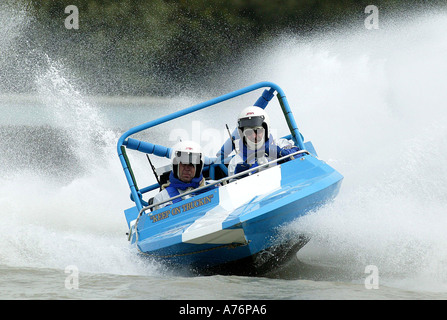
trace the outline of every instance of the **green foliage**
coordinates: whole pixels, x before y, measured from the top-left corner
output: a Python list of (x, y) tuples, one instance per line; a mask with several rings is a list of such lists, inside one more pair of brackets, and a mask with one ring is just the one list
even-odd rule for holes
[[(371, 2), (359, 0), (229, 0), (40, 0), (29, 0), (32, 14), (37, 18), (28, 38), (52, 56), (65, 61), (86, 82), (91, 93), (114, 94), (164, 94), (166, 83), (173, 93), (182, 86), (204, 81), (215, 72), (222, 72), (226, 65), (236, 62), (245, 51), (262, 41), (268, 41), (282, 32), (297, 33), (312, 32), (328, 26), (342, 23), (353, 18), (364, 17), (364, 8)], [(64, 20), (69, 15), (64, 12), (67, 5), (76, 5), (79, 10), (79, 30), (69, 30), (64, 27)], [(377, 6), (397, 6), (400, 1), (374, 1)]]

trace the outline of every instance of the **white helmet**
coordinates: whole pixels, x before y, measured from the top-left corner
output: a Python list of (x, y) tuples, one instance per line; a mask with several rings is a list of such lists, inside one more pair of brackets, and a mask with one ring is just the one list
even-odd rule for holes
[(172, 169), (175, 177), (178, 178), (179, 176), (178, 165), (180, 162), (184, 164), (193, 164), (196, 169), (195, 177), (199, 177), (202, 172), (204, 161), (204, 157), (200, 145), (192, 141), (181, 141), (174, 146), (171, 153)]
[[(238, 118), (238, 129), (240, 138), (243, 139), (249, 149), (256, 150), (260, 148), (264, 145), (265, 139), (268, 139), (269, 135), (269, 131), (270, 121), (268, 116), (266, 112), (262, 108), (255, 106), (251, 106), (242, 110)], [(256, 143), (244, 138), (243, 132), (245, 127), (262, 127), (264, 128), (265, 132), (262, 140)]]

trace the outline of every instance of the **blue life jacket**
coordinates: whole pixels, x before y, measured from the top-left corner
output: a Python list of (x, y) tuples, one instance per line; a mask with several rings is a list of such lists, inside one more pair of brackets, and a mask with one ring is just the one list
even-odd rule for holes
[[(201, 182), (203, 178), (202, 174), (198, 177), (193, 178), (191, 182), (187, 183), (182, 181), (174, 176), (173, 172), (171, 172), (169, 177), (170, 185), (165, 188), (171, 198), (180, 194), (179, 190), (177, 189), (184, 190), (185, 190), (190, 187), (197, 188), (199, 187)], [(183, 199), (180, 197), (173, 200), (172, 199), (173, 203), (175, 203), (180, 201)]]
[[(272, 135), (270, 135), (266, 142), (264, 144), (264, 154), (257, 154), (257, 156), (261, 157), (265, 155), (265, 156), (270, 158), (272, 159), (277, 158), (281, 149), (281, 148), (274, 144)], [(259, 153), (259, 151), (257, 150), (252, 150), (247, 148), (246, 144), (243, 143), (243, 138), (239, 140), (239, 150), (242, 150), (242, 158), (244, 162), (247, 162), (247, 160), (252, 158), (253, 156), (255, 159), (255, 163), (257, 166), (257, 158), (254, 153)]]
[[(240, 172), (245, 171), (251, 168), (257, 167), (259, 164), (257, 161), (258, 157), (264, 156), (264, 154), (254, 154), (260, 151), (251, 150), (247, 148), (247, 147), (240, 138), (239, 145), (240, 150), (242, 150), (242, 156), (243, 162), (237, 165), (235, 171), (236, 174)], [(288, 148), (281, 148), (275, 144), (273, 139), (270, 134), (269, 138), (264, 145), (265, 146), (264, 150), (265, 156), (271, 160), (279, 158), (295, 152), (299, 150), (299, 148), (295, 146)], [(251, 164), (248, 163), (248, 160), (255, 159), (255, 162)], [(290, 159), (286, 159), (279, 163), (284, 163)], [(301, 156), (305, 154), (299, 154), (296, 156)]]

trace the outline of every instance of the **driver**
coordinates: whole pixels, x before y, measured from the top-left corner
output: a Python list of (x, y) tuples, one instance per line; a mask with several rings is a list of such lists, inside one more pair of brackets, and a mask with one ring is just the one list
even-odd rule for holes
[[(162, 185), (162, 189), (154, 198), (153, 204), (162, 202), (170, 198), (184, 193), (205, 185), (205, 180), (202, 174), (202, 171), (204, 163), (204, 158), (199, 145), (192, 141), (184, 141), (174, 145), (171, 157), (172, 169), (167, 184)], [(166, 202), (158, 206), (155, 206), (156, 209), (181, 201), (183, 197), (179, 197), (172, 201)], [(191, 196), (191, 194), (184, 197), (187, 198)]]

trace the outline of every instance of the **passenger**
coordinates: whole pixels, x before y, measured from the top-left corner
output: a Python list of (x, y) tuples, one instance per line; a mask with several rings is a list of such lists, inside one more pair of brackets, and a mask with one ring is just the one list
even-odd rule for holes
[(270, 121), (268, 115), (262, 108), (255, 106), (251, 106), (244, 109), (240, 114), (238, 118), (238, 122), (239, 142), (235, 141), (238, 147), (237, 154), (231, 160), (228, 167), (228, 175), (230, 176), (247, 170), (266, 163), (273, 160), (293, 153), (299, 150), (294, 144), (292, 140), (280, 139), (276, 142), (270, 132)]
[[(174, 146), (171, 157), (172, 161), (172, 169), (169, 176), (169, 180), (166, 184), (162, 185), (162, 190), (154, 197), (153, 204), (159, 203), (178, 195), (192, 190), (205, 185), (205, 180), (202, 174), (204, 159), (200, 146), (196, 143), (191, 141), (183, 141)], [(159, 206), (155, 206), (155, 209), (161, 208), (170, 204), (181, 201), (183, 197), (179, 197), (171, 201), (163, 203)], [(185, 198), (192, 196), (188, 195)]]

